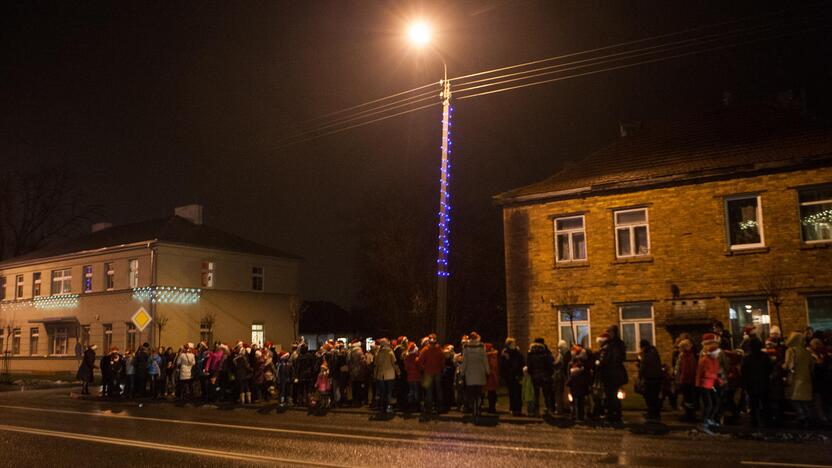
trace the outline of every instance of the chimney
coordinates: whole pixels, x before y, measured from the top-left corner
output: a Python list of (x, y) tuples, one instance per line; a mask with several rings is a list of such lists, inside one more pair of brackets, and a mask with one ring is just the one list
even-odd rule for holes
[(183, 218), (189, 221), (194, 224), (199, 225), (203, 225), (203, 206), (198, 204), (192, 204), (175, 208), (175, 215)]
[(623, 121), (619, 122), (619, 127), (620, 137), (625, 137), (634, 135), (637, 131), (641, 129), (643, 123), (639, 120), (635, 120), (633, 121)]
[(105, 230), (110, 228), (113, 227), (113, 224), (108, 222), (98, 222), (100, 223), (95, 223), (91, 225), (91, 233), (93, 233)]

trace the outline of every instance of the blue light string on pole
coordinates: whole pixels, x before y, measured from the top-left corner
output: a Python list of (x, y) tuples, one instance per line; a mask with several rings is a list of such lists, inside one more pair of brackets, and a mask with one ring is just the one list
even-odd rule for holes
[(447, 277), (450, 275), (448, 271), (448, 259), (450, 248), (450, 230), (449, 225), (451, 220), (450, 215), (451, 208), (449, 188), (451, 163), (450, 159), (452, 144), (451, 131), (452, 123), (453, 107), (449, 107), (448, 120), (448, 130), (446, 143), (447, 147), (447, 157), (446, 166), (441, 169), (442, 175), (440, 179), (440, 189), (445, 200), (441, 203), (441, 209), (439, 213), (439, 227), (440, 233), (439, 238), (437, 267), (438, 265), (437, 274), (441, 277)]

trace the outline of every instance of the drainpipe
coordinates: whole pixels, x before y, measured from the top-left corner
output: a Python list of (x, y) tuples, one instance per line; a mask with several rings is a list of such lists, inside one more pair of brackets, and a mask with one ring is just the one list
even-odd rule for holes
[[(150, 249), (151, 259), (151, 282), (150, 287), (151, 287), (150, 315), (155, 322), (156, 319), (156, 303), (153, 299), (153, 295), (155, 290), (157, 279), (157, 254), (155, 244), (154, 242), (148, 242), (148, 248)], [(151, 329), (149, 333), (148, 342), (154, 345), (156, 323), (151, 321)], [(157, 342), (154, 347), (157, 348), (162, 344)]]

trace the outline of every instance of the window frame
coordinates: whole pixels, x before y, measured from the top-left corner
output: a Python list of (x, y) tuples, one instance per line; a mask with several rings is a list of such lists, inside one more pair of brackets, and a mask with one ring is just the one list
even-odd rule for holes
[[(49, 355), (61, 356), (65, 356), (69, 354), (68, 337), (69, 339), (68, 327), (64, 326), (58, 326), (53, 329), (52, 338), (52, 353)], [(58, 348), (58, 340), (63, 337), (63, 348), (64, 352), (60, 353), (56, 352)]]
[(108, 353), (112, 347), (113, 325), (112, 323), (103, 323), (102, 326), (103, 335), (102, 340), (102, 353)]
[(84, 265), (82, 268), (83, 277), (82, 284), (82, 293), (89, 293), (93, 291), (93, 269), (92, 265)]
[[(251, 270), (251, 290), (258, 292), (263, 292), (265, 288), (264, 287), (264, 267), (260, 266), (254, 265)], [(256, 287), (258, 283), (255, 281), (259, 278), (259, 289)], [(259, 273), (255, 270), (259, 269)]]
[[(624, 339), (624, 325), (634, 325), (635, 335), (635, 341), (634, 345), (635, 349), (632, 351), (628, 349), (626, 353), (632, 353), (634, 354), (639, 352), (639, 344), (641, 340), (641, 331), (639, 325), (647, 323), (651, 324), (651, 345), (655, 346), (656, 341), (655, 322), (655, 309), (653, 303), (647, 302), (636, 302), (634, 303), (618, 304), (619, 322), (619, 329), (621, 332), (622, 341), (626, 342)], [(649, 306), (650, 310), (650, 319), (625, 319), (623, 316), (623, 309), (629, 306)]]
[(203, 260), (201, 267), (201, 284), (203, 288), (210, 289), (214, 289), (215, 262), (211, 260)]
[(133, 289), (138, 288), (139, 286), (140, 273), (139, 270), (139, 260), (136, 258), (128, 260), (128, 286)]
[(38, 354), (39, 343), (40, 333), (40, 327), (30, 327), (30, 335), (29, 352), (29, 356), (37, 356)]
[[(556, 263), (563, 263), (584, 262), (588, 261), (587, 235), (586, 232), (586, 221), (584, 213), (579, 215), (565, 216), (554, 218), (553, 221), (555, 252), (555, 259)], [(576, 259), (574, 255), (574, 243), (573, 236), (578, 233), (582, 234), (584, 241), (584, 257)], [(569, 258), (564, 260), (560, 259), (559, 243), (558, 239), (560, 235), (566, 235), (568, 240)], [(570, 229), (558, 230), (558, 221), (570, 220), (579, 218), (581, 221), (581, 227), (578, 229)]]
[(810, 313), (810, 307), (809, 303), (810, 299), (815, 298), (827, 297), (832, 299), (832, 293), (810, 293), (805, 296), (804, 299), (806, 311), (806, 322), (807, 326), (812, 327), (816, 332), (818, 329), (812, 326), (811, 318)]
[(565, 306), (558, 307), (556, 311), (558, 322), (558, 339), (566, 341), (571, 346), (575, 343), (569, 343), (569, 341), (563, 336), (562, 329), (564, 327), (572, 327), (571, 333), (573, 338), (577, 339), (578, 335), (577, 331), (578, 327), (585, 326), (587, 327), (587, 344), (591, 346), (592, 342), (591, 333), (591, 310), (590, 306), (577, 304), (579, 305), (566, 305), (569, 307), (586, 309), (586, 320), (573, 320), (571, 324), (569, 320), (563, 321), (562, 318), (562, 310)]
[(114, 262), (104, 262), (105, 290), (108, 291), (113, 291), (115, 284), (115, 271)]
[[(265, 341), (265, 330), (264, 323), (255, 321), (251, 325), (251, 344), (257, 343), (261, 347)], [(255, 340), (255, 334), (258, 334), (260, 339), (259, 341)], [(260, 329), (256, 329), (257, 326)]]
[[(617, 259), (622, 259), (642, 257), (649, 257), (652, 253), (652, 248), (650, 232), (650, 226), (649, 211), (648, 207), (640, 207), (638, 208), (630, 208), (617, 210), (613, 210), (614, 237), (615, 243), (614, 247)], [(643, 223), (635, 224), (619, 224), (618, 219), (618, 214), (628, 213), (642, 211), (644, 212), (644, 219)], [(647, 248), (647, 253), (636, 253), (636, 243), (635, 228), (643, 226), (646, 228)], [(630, 249), (631, 253), (628, 255), (622, 255), (619, 251), (619, 229), (628, 229), (630, 237)]]
[[(762, 248), (766, 247), (764, 223), (762, 207), (762, 198), (760, 193), (752, 194), (735, 195), (724, 197), (723, 205), (725, 221), (724, 225), (726, 230), (726, 238), (729, 250), (733, 251), (738, 250), (742, 250)], [(756, 199), (756, 207), (757, 225), (760, 239), (760, 243), (732, 245), (730, 215), (728, 206), (730, 201), (745, 200), (748, 199)]]
[(14, 298), (17, 300), (24, 298), (24, 287), (25, 283), (23, 274), (18, 274), (15, 278), (15, 293)]
[(91, 345), (91, 324), (82, 324), (79, 328), (79, 336), (78, 338), (82, 346), (85, 347)]
[(125, 347), (124, 352), (128, 351), (135, 352), (137, 346), (137, 342), (138, 330), (135, 324), (131, 322), (126, 322), (125, 341)]
[[(72, 291), (72, 268), (62, 268), (53, 270), (51, 272), (50, 295), (70, 294)], [(60, 291), (54, 291), (56, 280), (60, 283)], [(62, 273), (60, 277), (55, 277), (58, 272)], [(69, 285), (68, 289), (64, 286), (68, 284)], [(67, 272), (69, 272), (67, 276)]]
[(13, 355), (21, 355), (22, 327), (16, 327), (12, 329), (11, 337), (12, 341), (12, 347), (11, 351)]
[(42, 272), (38, 271), (39, 272), (33, 272), (32, 295), (32, 297), (40, 297), (42, 294)]
[(6, 276), (0, 276), (0, 300), (5, 300), (6, 298), (6, 293), (7, 283)]
[(805, 206), (810, 206), (824, 204), (832, 204), (832, 198), (818, 201), (808, 202), (801, 202), (801, 194), (811, 190), (821, 190), (823, 189), (832, 190), (832, 186), (828, 185), (820, 185), (822, 186), (804, 187), (797, 190), (798, 216), (799, 229), (801, 240), (804, 244), (817, 244), (832, 243), (832, 239), (806, 240), (804, 235), (804, 231), (802, 223), (802, 208)]

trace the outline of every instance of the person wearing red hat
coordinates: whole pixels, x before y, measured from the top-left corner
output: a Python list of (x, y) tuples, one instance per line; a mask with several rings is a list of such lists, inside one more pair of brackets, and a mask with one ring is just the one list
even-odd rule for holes
[(409, 413), (411, 411), (418, 410), (421, 399), (420, 394), (422, 373), (418, 361), (418, 348), (415, 342), (409, 342), (404, 361), (406, 378), (408, 385), (407, 401), (404, 410)]
[(706, 432), (710, 432), (714, 428), (719, 426), (718, 417), (721, 404), (721, 395), (720, 388), (722, 384), (722, 378), (720, 370), (719, 356), (721, 352), (719, 338), (714, 333), (705, 333), (702, 337), (702, 353), (698, 364), (695, 382), (701, 393), (703, 402), (703, 427)]
[(491, 343), (486, 343), (485, 346), (486, 355), (488, 360), (489, 372), (486, 383), (486, 388), (488, 403), (488, 413), (492, 414), (496, 414), (497, 390), (499, 386), (499, 371), (498, 352)]
[(465, 381), (465, 391), (468, 407), (472, 409), (475, 418), (481, 414), (482, 394), (490, 370), (487, 357), (484, 346), (481, 341), (479, 336), (475, 331), (469, 334), (469, 339), (463, 347), (463, 361), (460, 369)]
[(678, 343), (679, 350), (679, 354), (675, 364), (674, 374), (677, 387), (677, 392), (682, 395), (684, 413), (682, 420), (686, 422), (691, 422), (695, 421), (694, 411), (697, 403), (695, 380), (696, 379), (697, 359), (693, 350), (693, 342), (689, 339), (685, 337), (680, 339)]
[(419, 351), (418, 362), (422, 372), (422, 386), (424, 394), (424, 409), (427, 414), (436, 414), (442, 410), (444, 401), (441, 380), (441, 376), (445, 363), (445, 358), (442, 346), (436, 341), (436, 334), (430, 334), (428, 343)]

